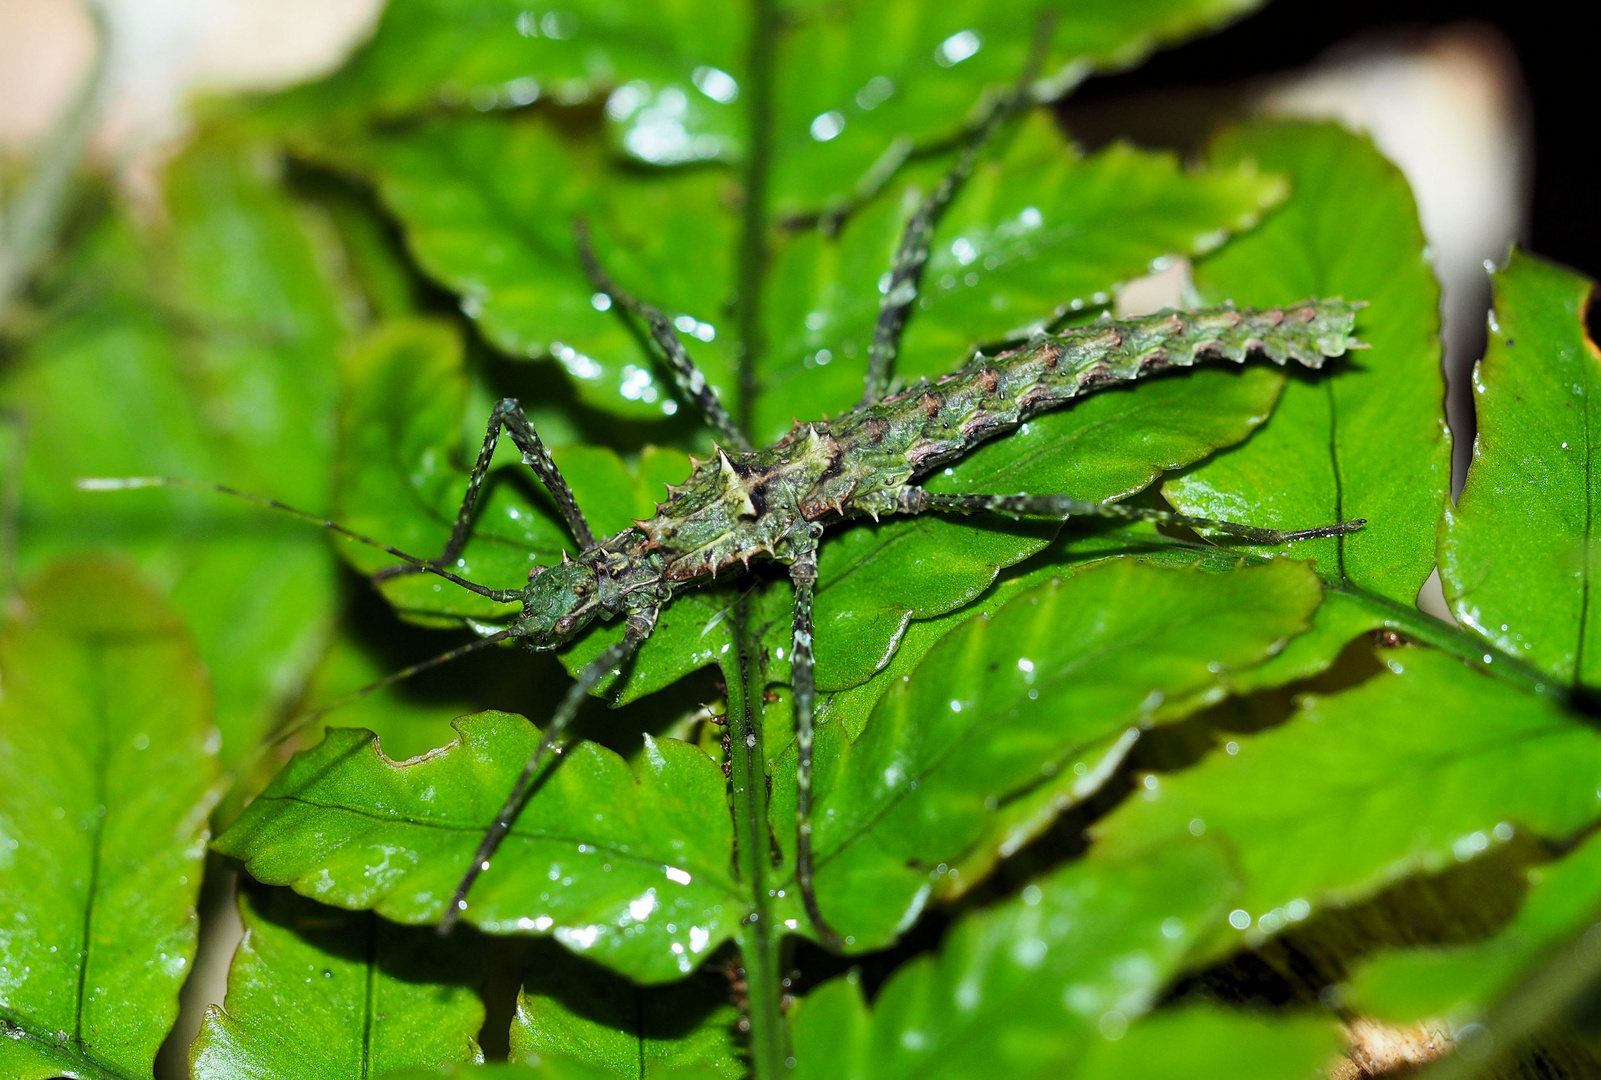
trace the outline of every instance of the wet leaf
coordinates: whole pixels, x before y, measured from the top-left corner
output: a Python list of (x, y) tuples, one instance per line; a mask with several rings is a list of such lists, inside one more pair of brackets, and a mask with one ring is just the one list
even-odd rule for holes
[(533, 1065), (548, 1057), (568, 1058), (596, 1068), (603, 1077), (650, 1080), (696, 1068), (726, 1080), (739, 1080), (746, 1074), (736, 1033), (738, 1011), (729, 999), (729, 980), (719, 972), (701, 972), (667, 988), (641, 988), (555, 949), (539, 950), (528, 965), (511, 1030), (511, 1059)]
[(1601, 422), (1593, 422), (1601, 395), (1601, 358), (1585, 333), (1584, 315), (1594, 283), (1533, 256), (1515, 253), (1506, 268), (1494, 274), (1495, 308), (1486, 355), (1474, 373), (1477, 436), (1467, 481), (1455, 507), (1447, 504), (1439, 535), (1440, 574), (1454, 615), (1464, 625), (1563, 684), (1576, 685), (1601, 682), (1601, 616), (1590, 609), (1592, 566), (1598, 543), (1590, 525), (1601, 491), (1591, 474)]
[(1589, 950), (1593, 925), (1601, 914), (1601, 841), (1594, 836), (1559, 861), (1527, 870), (1529, 890), (1520, 911), (1509, 926), (1482, 942), (1450, 948), (1411, 949), (1382, 956), (1361, 968), (1354, 976), (1345, 999), (1365, 1014), (1396, 1022), (1445, 1017), (1458, 1027), (1476, 1019), (1542, 962), (1560, 955), (1565, 950)]
[(365, 1080), (401, 1069), (483, 1059), (474, 1037), (484, 1020), (484, 1008), (472, 986), (480, 978), (476, 953), (426, 931), (394, 926), (370, 914), (329, 909), (284, 890), (247, 887), (238, 900), (246, 931), (230, 966), (226, 1000), (208, 1008), (202, 1030), (190, 1052), (194, 1080), (243, 1080), (291, 1076), (308, 1080)]
[(1444, 395), (1438, 335), (1438, 288), (1427, 260), (1412, 198), (1404, 177), (1364, 139), (1331, 125), (1265, 122), (1233, 130), (1216, 142), (1209, 157), (1219, 167), (1245, 160), (1290, 175), (1292, 199), (1261, 226), (1196, 266), (1196, 285), (1208, 301), (1260, 306), (1317, 296), (1367, 301), (1355, 331), (1372, 348), (1351, 354), (1320, 375), (1298, 374), (1290, 379), (1272, 419), (1248, 442), (1165, 484), (1164, 494), (1186, 512), (1271, 527), (1301, 529), (1359, 516), (1369, 521), (1358, 534), (1295, 545), (1297, 557), (1315, 557), (1325, 579), (1346, 581), (1410, 607), (1434, 563), (1432, 526), (1448, 493), (1450, 448), (1442, 411)]
[(173, 163), (166, 175), (165, 222), (140, 229), (121, 211), (96, 224), (67, 291), (35, 338), (0, 379), (0, 397), (30, 418), (19, 554), (25, 571), (65, 553), (108, 549), (133, 560), (163, 588), (189, 622), (215, 687), (224, 758), (233, 760), (252, 747), (304, 680), (333, 613), (336, 564), (316, 529), (208, 494), (179, 492), (89, 493), (72, 489), (77, 478), (158, 474), (227, 483), (315, 510), (326, 510), (338, 382), (336, 356), (343, 333), (337, 295), (312, 231), (293, 203), (254, 166), (248, 148), (203, 140)]
[[(1284, 182), (1247, 164), (1221, 170), (1181, 170), (1174, 155), (1139, 151), (1121, 144), (1085, 157), (1062, 136), (1050, 114), (1038, 112), (1004, 135), (1003, 149), (982, 164), (942, 219), (896, 364), (897, 375), (907, 383), (955, 370), (976, 348), (1016, 340), (1069, 313), (1104, 305), (1119, 285), (1146, 272), (1161, 258), (1209, 251), (1285, 195)], [(761, 360), (763, 391), (757, 410), (758, 439), (778, 437), (796, 414), (803, 420), (841, 411), (857, 402), (884, 284), (906, 218), (941, 173), (924, 169), (916, 183), (867, 207), (832, 239), (810, 229), (786, 235), (777, 251), (768, 284), (768, 348)]]
[[(672, 739), (649, 740), (633, 770), (615, 753), (588, 742), (573, 745), (530, 797), (491, 868), (474, 888), (464, 918), (490, 933), (551, 933), (564, 945), (642, 983), (671, 981), (687, 973), (735, 930), (743, 908), (729, 868), (732, 833), (721, 772), (700, 750)], [(384, 757), (369, 731), (332, 728), (323, 744), (297, 756), (216, 843), (218, 850), (243, 860), (254, 877), (342, 907), (374, 910), (390, 920), (409, 924), (434, 923), (537, 739), (537, 730), (518, 716), (489, 712), (455, 721), (460, 741), (422, 757), (397, 763)]]
[(1339, 695), (1307, 697), (1289, 723), (1256, 736), (1241, 736), (1190, 770), (1155, 778), (1141, 797), (1124, 804), (1099, 826), (1099, 848), (1120, 856), (1187, 836), (1230, 843), (1237, 855), (1243, 889), (1227, 930), (1212, 943), (1215, 949), (1256, 942), (1322, 908), (1362, 900), (1398, 879), (1470, 859), (1524, 829), (1549, 839), (1563, 839), (1601, 815), (1601, 740), (1591, 728), (1543, 698), (1524, 693), (1434, 650), (1404, 649), (1381, 653), (1390, 671)]
[(329, 149), (341, 166), (354, 166), (372, 175), (382, 198), (406, 230), (408, 244), (423, 269), (459, 295), (462, 311), (480, 324), (487, 339), (513, 358), (554, 357), (586, 402), (622, 415), (661, 418), (681, 408), (669, 376), (616, 309), (599, 300), (578, 259), (574, 221), (588, 223), (600, 262), (623, 287), (642, 293), (685, 326), (685, 340), (710, 382), (732, 400), (734, 330), (724, 306), (731, 291), (736, 220), (724, 197), (728, 179), (716, 170), (666, 175), (625, 171), (607, 162), (595, 143), (560, 133), (554, 123), (535, 117), (509, 122), (486, 119), (438, 121), (403, 136)]
[(196, 905), (218, 765), (206, 675), (179, 615), (127, 568), (96, 560), (80, 559), (55, 563), (27, 586), (0, 636), (0, 973), (0, 1072), (20, 1080), (43, 1080), (63, 1074), (121, 1078), (148, 1077), (158, 1048), (178, 1013), (178, 994), (196, 950)]
[(936, 955), (923, 955), (902, 966), (878, 994), (870, 1011), (855, 977), (837, 978), (807, 996), (796, 1010), (792, 1025), (797, 1080), (830, 1077), (838, 1080), (990, 1076), (997, 1077), (1059, 1075), (1104, 1035), (1122, 1036), (1130, 1022), (1148, 1010), (1197, 937), (1222, 916), (1231, 888), (1226, 864), (1217, 852), (1200, 845), (1165, 852), (1129, 866), (1092, 861), (1070, 864), (1025, 887), (1019, 896), (959, 920)]
[[(994, 613), (964, 622), (936, 645), (909, 678), (887, 690), (849, 750), (821, 753), (814, 811), (818, 898), (831, 923), (859, 950), (884, 945), (914, 918), (932, 892), (958, 892), (972, 883), (945, 881), (953, 865), (985, 840), (1006, 852), (1006, 830), (993, 828), (998, 811), (1050, 784), (1063, 769), (1075, 773), (1078, 799), (1096, 790), (1106, 774), (1090, 767), (1104, 741), (1188, 712), (1225, 695), (1233, 672), (1259, 664), (1305, 627), (1321, 593), (1307, 567), (1290, 561), (1219, 575), (1114, 560), (1023, 592)], [(792, 755), (775, 768), (774, 831), (786, 845), (793, 831)]]

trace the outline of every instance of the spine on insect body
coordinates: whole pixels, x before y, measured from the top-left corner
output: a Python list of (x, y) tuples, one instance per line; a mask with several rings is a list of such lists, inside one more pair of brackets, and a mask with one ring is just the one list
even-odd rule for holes
[(1257, 352), (1282, 365), (1292, 360), (1312, 369), (1360, 344), (1351, 336), (1357, 305), (1337, 300), (1314, 300), (1270, 310), (1221, 308), (1102, 322), (1035, 338), (1023, 346), (991, 357), (980, 356), (960, 372), (912, 388), (829, 421), (797, 424), (790, 434), (770, 447), (746, 453), (722, 452), (697, 466), (650, 520), (637, 523), (645, 548), (661, 553), (665, 579), (682, 581), (714, 573), (719, 567), (761, 556), (787, 559), (816, 536), (813, 523), (825, 518), (897, 512), (897, 492), (932, 470), (1037, 415), (1099, 388), (1131, 381), (1162, 370), (1212, 360), (1241, 361)]

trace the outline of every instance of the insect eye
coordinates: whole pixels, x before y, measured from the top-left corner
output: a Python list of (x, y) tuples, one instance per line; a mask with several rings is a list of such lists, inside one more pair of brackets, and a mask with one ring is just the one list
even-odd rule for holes
[(533, 565), (528, 572), (528, 580), (531, 581), (536, 577), (544, 572), (548, 568), (542, 565)]
[(572, 631), (574, 624), (574, 620), (572, 616), (564, 616), (555, 623), (555, 629), (557, 633), (566, 634)]

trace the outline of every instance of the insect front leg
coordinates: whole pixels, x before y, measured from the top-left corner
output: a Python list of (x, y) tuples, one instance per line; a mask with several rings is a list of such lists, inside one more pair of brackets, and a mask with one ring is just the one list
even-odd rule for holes
[[(473, 514), (503, 428), (509, 433), (522, 454), (523, 460), (549, 492), (581, 549), (593, 547), (596, 539), (571, 489), (529, 420), (515, 399), (507, 398), (497, 403), (491, 413), (484, 442), (469, 478), (468, 485), (445, 548), (434, 562), (441, 566), (450, 564), (458, 558), (470, 537)], [(373, 574), (375, 581), (415, 571), (413, 567), (392, 567)]]
[(811, 816), (815, 698), (813, 638), (813, 607), (817, 569), (817, 552), (815, 544), (797, 557), (790, 567), (795, 596), (793, 615), (792, 682), (797, 750), (796, 795), (797, 839), (797, 881), (805, 908), (814, 927), (825, 944), (836, 949), (842, 946), (840, 937), (823, 917), (815, 895)]
[(639, 299), (620, 287), (601, 266), (592, 246), (587, 225), (581, 220), (573, 224), (580, 258), (595, 288), (608, 297), (622, 309), (645, 323), (652, 339), (661, 351), (681, 392), (692, 402), (725, 445), (740, 451), (751, 450), (749, 440), (734, 422), (704, 374), (690, 356), (676, 329), (660, 309)]
[(609, 673), (630, 661), (640, 646), (655, 628), (660, 608), (653, 607), (629, 613), (626, 620), (624, 637), (582, 668), (550, 719), (539, 742), (525, 763), (510, 791), (481, 840), (466, 871), (453, 892), (439, 926), (440, 934), (447, 933), (467, 907), (467, 894), (481, 873), (488, 869), (491, 859), (514, 823), (536, 777), (573, 722), (586, 696)]
[(1229, 535), (1255, 543), (1274, 545), (1311, 539), (1333, 537), (1356, 532), (1366, 523), (1366, 519), (1354, 519), (1304, 530), (1289, 531), (1265, 528), (1113, 502), (1103, 503), (1077, 499), (1060, 495), (956, 495), (931, 493), (916, 487), (908, 487), (899, 492), (899, 509), (908, 513), (931, 511), (965, 514), (996, 513), (1016, 518), (1027, 517), (1065, 519), (1073, 517), (1092, 517), (1128, 521), (1148, 521), (1161, 525), (1174, 525)]

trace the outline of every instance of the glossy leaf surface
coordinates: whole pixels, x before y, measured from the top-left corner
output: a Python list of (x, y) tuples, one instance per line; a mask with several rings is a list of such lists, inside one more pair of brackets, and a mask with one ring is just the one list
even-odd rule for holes
[(364, 1080), (411, 1067), (435, 1068), (446, 1063), (482, 1059), (475, 1038), (485, 1011), (471, 985), (478, 979), (476, 954), (427, 931), (394, 926), (370, 914), (333, 911), (283, 890), (249, 887), (239, 896), (245, 934), (231, 962), (225, 1003), (211, 1006), (191, 1054), (194, 1080), (245, 1080), (292, 1076), (300, 1080)]
[(205, 674), (180, 617), (126, 568), (85, 559), (56, 563), (26, 588), (0, 636), (0, 1038), (0, 1073), (18, 1080), (43, 1080), (63, 1074), (118, 1078), (149, 1077), (158, 1047), (178, 1013), (178, 995), (197, 947), (196, 901), (217, 771), (216, 738)]
[[(1083, 754), (1107, 738), (1184, 713), (1225, 694), (1233, 672), (1259, 664), (1304, 628), (1322, 593), (1306, 566), (1288, 561), (1222, 575), (1154, 568), (1131, 560), (1116, 560), (1025, 591), (995, 613), (966, 621), (935, 646), (908, 680), (892, 686), (879, 702), (861, 735), (818, 776), (815, 812), (818, 897), (834, 925), (860, 948), (884, 944), (917, 913), (931, 890), (957, 889), (946, 873), (982, 839), (1005, 843), (990, 827), (999, 808), (1076, 769)], [(775, 833), (786, 838), (794, 831), (784, 818), (779, 787), (775, 791)], [(1092, 792), (1105, 773), (1092, 777), (1086, 763), (1082, 777)], [(774, 772), (787, 779), (794, 767), (786, 760)]]
[(1528, 870), (1529, 891), (1520, 911), (1508, 926), (1483, 942), (1451, 948), (1412, 949), (1380, 957), (1358, 971), (1349, 986), (1348, 1000), (1366, 1014), (1397, 1022), (1446, 1017), (1458, 1026), (1478, 1018), (1543, 961), (1589, 947), (1589, 939), (1579, 940), (1601, 917), (1601, 841), (1593, 837), (1557, 862)]
[(1449, 485), (1449, 437), (1444, 425), (1438, 330), (1439, 289), (1424, 255), (1424, 242), (1406, 179), (1364, 139), (1331, 125), (1265, 122), (1234, 130), (1215, 143), (1210, 157), (1219, 167), (1247, 159), (1290, 176), (1292, 199), (1259, 228), (1196, 266), (1195, 283), (1208, 301), (1263, 306), (1313, 295), (1366, 301), (1355, 331), (1372, 348), (1351, 354), (1320, 375), (1292, 377), (1271, 421), (1246, 444), (1214, 458), (1163, 487), (1168, 499), (1186, 512), (1271, 527), (1301, 529), (1362, 516), (1369, 523), (1357, 534), (1295, 545), (1296, 557), (1316, 557), (1320, 573), (1411, 606), (1434, 561), (1431, 523), (1435, 522)]
[(1017, 897), (959, 921), (936, 954), (918, 957), (899, 969), (868, 1008), (855, 978), (838, 978), (806, 996), (792, 1022), (797, 1078), (847, 1080), (988, 1076), (999, 1077), (1057, 1075), (1107, 1030), (1119, 1035), (1152, 1004), (1197, 937), (1222, 916), (1231, 890), (1226, 864), (1217, 852), (1198, 845), (1166, 852), (1136, 864), (1115, 866), (1092, 861), (1068, 865), (1029, 885)]
[[(569, 948), (644, 983), (679, 978), (734, 931), (741, 913), (739, 894), (729, 874), (732, 836), (721, 772), (700, 750), (672, 739), (650, 740), (633, 770), (614, 752), (583, 742), (568, 750), (528, 800), (493, 864), (470, 894), (466, 920), (492, 933), (550, 933)], [(456, 720), (459, 741), (422, 757), (398, 763), (383, 757), (369, 731), (333, 728), (321, 745), (296, 757), (215, 845), (243, 861), (254, 877), (341, 907), (370, 908), (399, 923), (431, 923), (440, 920), (447, 899), (538, 738), (535, 727), (508, 713), (484, 713)]]
[(1188, 771), (1161, 777), (1098, 826), (1100, 848), (1121, 855), (1191, 835), (1197, 844), (1223, 840), (1236, 851), (1243, 887), (1228, 930), (1215, 946), (1257, 941), (1324, 908), (1363, 899), (1401, 877), (1467, 861), (1523, 828), (1552, 839), (1563, 839), (1601, 815), (1601, 736), (1554, 704), (1472, 671), (1459, 661), (1431, 650), (1411, 649), (1383, 653), (1389, 671), (1341, 694), (1308, 698), (1284, 726), (1235, 741)]
[(1487, 353), (1474, 374), (1477, 433), (1468, 478), (1456, 506), (1447, 505), (1439, 536), (1440, 574), (1456, 619), (1509, 653), (1528, 661), (1553, 679), (1568, 685), (1601, 682), (1601, 615), (1590, 602), (1598, 543), (1592, 524), (1601, 495), (1595, 467), (1601, 447), (1601, 356), (1585, 334), (1584, 315), (1594, 285), (1588, 279), (1531, 256), (1515, 253), (1507, 267), (1494, 275), (1495, 309)]

